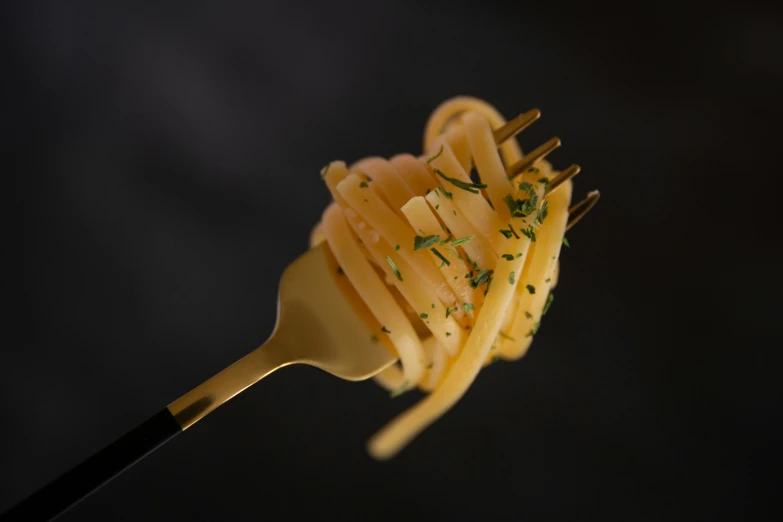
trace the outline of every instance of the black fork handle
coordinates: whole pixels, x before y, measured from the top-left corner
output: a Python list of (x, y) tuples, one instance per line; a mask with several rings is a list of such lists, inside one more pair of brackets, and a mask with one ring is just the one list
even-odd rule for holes
[(0, 517), (0, 522), (33, 522), (53, 520), (130, 467), (181, 432), (181, 428), (168, 408), (165, 408), (114, 442), (28, 497), (12, 508)]

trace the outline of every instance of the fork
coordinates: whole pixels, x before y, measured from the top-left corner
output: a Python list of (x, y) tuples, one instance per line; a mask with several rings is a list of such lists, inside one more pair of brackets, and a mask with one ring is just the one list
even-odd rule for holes
[[(176, 400), (131, 431), (22, 501), (0, 517), (3, 522), (53, 520), (131, 466), (229, 400), (276, 370), (289, 365), (299, 363), (315, 366), (345, 380), (358, 381), (369, 379), (397, 361), (397, 355), (387, 339), (376, 338), (369, 334), (382, 328), (347, 281), (326, 243), (322, 243), (301, 256), (284, 270), (279, 290), (277, 323), (269, 339), (255, 350)], [(494, 131), (495, 141), (499, 144), (520, 132), (540, 116), (540, 111), (534, 109), (520, 115)], [(559, 138), (553, 138), (506, 169), (509, 177), (531, 167), (560, 145)], [(598, 200), (598, 192), (593, 192), (584, 200), (570, 208), (567, 230), (583, 217)], [(576, 164), (551, 179), (547, 194), (580, 171)]]

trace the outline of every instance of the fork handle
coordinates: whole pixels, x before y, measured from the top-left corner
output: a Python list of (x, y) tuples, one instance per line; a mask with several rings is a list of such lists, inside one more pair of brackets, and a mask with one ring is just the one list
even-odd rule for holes
[(1, 522), (23, 521), (32, 522), (52, 520), (71, 508), (94, 491), (117, 476), (182, 431), (182, 429), (168, 408), (164, 409), (94, 455), (31, 495), (0, 517)]

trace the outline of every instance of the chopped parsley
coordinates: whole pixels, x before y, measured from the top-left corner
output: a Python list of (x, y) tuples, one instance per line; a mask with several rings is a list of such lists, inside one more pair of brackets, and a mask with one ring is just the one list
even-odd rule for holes
[(431, 235), (424, 237), (418, 235), (414, 237), (414, 251), (424, 249), (432, 246), (440, 241), (440, 235)]
[(439, 204), (436, 204), (435, 209), (436, 210), (440, 209), (439, 208)]
[(562, 241), (563, 243), (566, 247), (570, 247), (569, 241), (568, 241), (567, 237), (564, 236)]
[(511, 271), (508, 278), (509, 284), (513, 285), (514, 283), (515, 285), (515, 275), (514, 271)]
[(515, 342), (515, 339), (507, 334), (501, 331), (499, 331), (498, 334), (501, 338), (509, 340), (513, 342)]
[(530, 294), (535, 294), (535, 288), (533, 285), (529, 284), (527, 284), (526, 287)]
[(325, 179), (326, 176), (331, 164), (329, 164), (327, 165), (321, 169), (320, 174), (322, 180)]
[(531, 183), (525, 181), (520, 183), (519, 184), (518, 188), (523, 191), (530, 195), (534, 193), (534, 191), (533, 187)]
[(410, 389), (410, 385), (408, 381), (406, 380), (400, 387), (395, 390), (391, 392), (390, 396), (393, 398), (398, 396), (406, 392)]
[(432, 303), (431, 306), (432, 309), (436, 308), (435, 307), (434, 303)]
[(532, 167), (528, 169), (528, 173), (529, 172), (536, 174), (540, 173), (539, 169), (535, 167)]
[(548, 200), (544, 200), (540, 209), (539, 210), (537, 215), (534, 221), (540, 224), (542, 224), (548, 215)]
[(520, 233), (521, 233), (525, 236), (531, 240), (531, 242), (535, 242), (536, 241), (536, 237), (535, 232), (531, 224), (526, 230), (520, 228)]
[(388, 334), (391, 333), (390, 330), (389, 330), (384, 326), (382, 326), (381, 331)]
[(398, 251), (400, 250), (400, 246), (398, 243), (395, 247), (395, 250)]
[(448, 307), (446, 307), (446, 318), (448, 318), (449, 317), (451, 313), (455, 312), (459, 309), (455, 307), (455, 308), (452, 309)]
[(442, 154), (443, 150), (443, 146), (442, 144), (438, 152), (438, 153), (431, 157), (427, 159), (427, 163), (430, 163), (436, 159)]
[(551, 281), (551, 278), (547, 278), (546, 280), (545, 278), (545, 282), (547, 282), (547, 283)]
[(474, 310), (474, 305), (471, 303), (464, 303), (462, 306), (463, 310), (468, 311)]
[(359, 186), (361, 187), (359, 188), (365, 188), (369, 187), (368, 183), (366, 181), (362, 181)]
[(452, 335), (450, 332), (446, 332), (446, 336), (448, 337)]
[(421, 313), (420, 316), (420, 318), (425, 319), (429, 318), (427, 313)]
[(430, 249), (437, 257), (441, 259), (443, 263), (442, 263), (440, 267), (445, 266), (450, 266), (450, 262), (434, 247)]
[(508, 239), (509, 239), (513, 236), (512, 231), (504, 229), (500, 229), (502, 230), (498, 230)]
[(494, 271), (485, 269), (479, 272), (470, 282), (470, 286), (475, 289), (486, 283), (487, 285), (491, 280), (491, 278)]
[(538, 178), (537, 182), (543, 184), (545, 192), (548, 191), (550, 182), (549, 178), (543, 177), (539, 179)]
[(438, 169), (434, 169), (435, 173), (448, 182), (459, 188), (475, 194), (479, 193), (478, 189), (482, 189), (487, 188), (487, 184), (473, 183), (467, 183), (455, 178), (451, 178), (447, 176), (441, 171)]
[(522, 253), (517, 253), (515, 256), (515, 258), (518, 258), (522, 256)]
[(501, 258), (502, 257), (507, 260), (510, 261), (511, 261), (514, 259), (514, 255), (512, 254), (502, 254)]
[[(510, 193), (505, 196), (504, 200), (509, 209), (512, 217), (528, 217), (537, 207), (538, 198), (536, 193), (531, 191), (528, 195), (530, 196), (529, 198), (524, 200), (520, 199), (515, 199)], [(524, 184), (530, 185), (531, 184), (525, 182), (519, 185), (521, 189)]]
[(542, 311), (542, 316), (546, 314), (550, 307), (554, 299), (554, 295), (550, 292), (547, 298), (546, 302)]
[(445, 190), (443, 187), (439, 186), (440, 187), (437, 187), (436, 191), (441, 193), (448, 199), (453, 199), (453, 194), (450, 192)]
[(529, 319), (532, 319), (533, 318), (532, 314), (529, 313), (531, 312), (525, 311), (525, 317)]
[(471, 235), (460, 239), (456, 239), (452, 241), (452, 245), (456, 247), (467, 243), (471, 241), (475, 236)]
[(389, 256), (386, 256), (386, 259), (392, 270), (399, 281), (403, 281), (403, 279), (399, 270), (393, 261)]

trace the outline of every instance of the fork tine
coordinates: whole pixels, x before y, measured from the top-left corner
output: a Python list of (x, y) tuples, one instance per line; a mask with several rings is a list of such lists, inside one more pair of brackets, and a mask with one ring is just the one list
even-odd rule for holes
[(578, 164), (573, 164), (553, 178), (547, 186), (546, 195), (550, 194), (558, 187), (563, 183), (568, 180), (572, 178), (579, 173), (581, 169)]
[(561, 145), (561, 141), (558, 137), (554, 137), (527, 154), (519, 161), (507, 168), (507, 176), (511, 178), (531, 167)]
[(533, 109), (520, 115), (494, 131), (493, 134), (496, 144), (499, 145), (523, 130), (535, 121), (542, 115), (539, 109)]
[(600, 197), (600, 193), (596, 190), (591, 192), (590, 192), (586, 198), (569, 209), (569, 218), (566, 227), (566, 231), (573, 227), (581, 218), (585, 216), (596, 203)]

